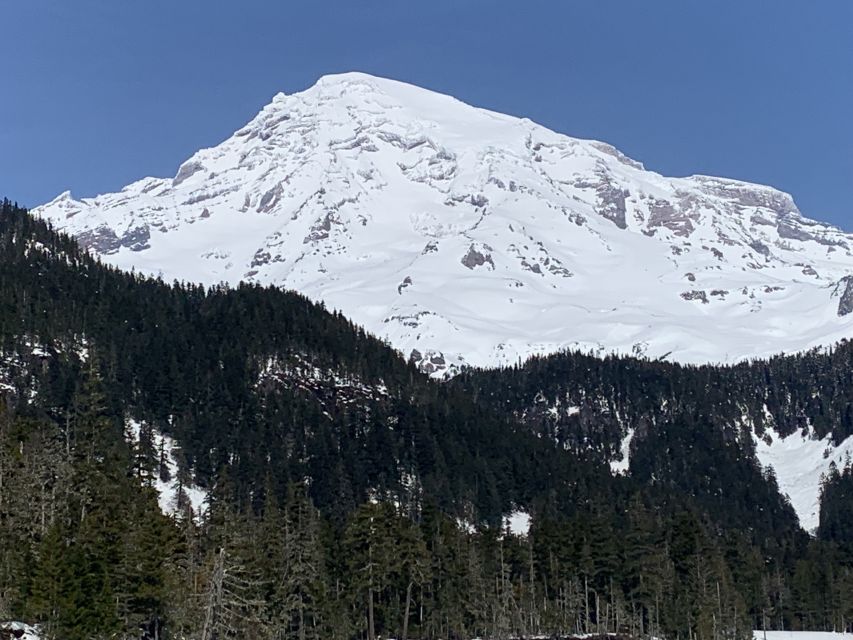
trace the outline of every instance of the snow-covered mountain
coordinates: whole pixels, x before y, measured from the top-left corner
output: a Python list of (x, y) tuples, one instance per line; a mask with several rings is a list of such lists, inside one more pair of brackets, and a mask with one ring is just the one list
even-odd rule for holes
[(414, 86), (357, 73), (323, 77), (309, 90), (292, 95), (279, 94), (249, 123), (219, 145), (198, 152), (182, 164), (173, 178), (144, 178), (117, 193), (79, 200), (66, 193), (34, 211), (113, 264), (174, 279), (207, 283), (248, 281), (292, 288), (337, 309), (420, 362), (424, 369), (441, 374), (461, 364), (493, 366), (568, 347), (639, 354), (688, 362), (727, 361), (826, 344), (853, 333), (853, 235), (802, 216), (790, 196), (769, 187), (704, 176), (669, 178), (650, 171), (606, 143), (565, 137), (527, 120), (487, 111)]

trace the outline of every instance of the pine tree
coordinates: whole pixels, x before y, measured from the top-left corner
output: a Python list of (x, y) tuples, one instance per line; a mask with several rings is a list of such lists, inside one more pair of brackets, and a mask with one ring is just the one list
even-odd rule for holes
[(244, 522), (237, 526), (239, 519), (235, 518), (231, 527), (224, 537), (225, 544), (213, 550), (208, 561), (208, 574), (205, 588), (201, 597), (203, 616), (200, 639), (205, 640), (252, 637), (265, 638), (270, 634), (270, 629), (265, 620), (264, 614), (265, 604), (258, 596), (266, 589), (253, 561), (253, 554), (248, 550), (245, 536), (250, 535), (250, 528)]
[(408, 640), (412, 606), (416, 591), (421, 589), (426, 584), (430, 577), (430, 563), (427, 549), (419, 528), (407, 518), (398, 518), (398, 529), (393, 533), (396, 549), (396, 571), (405, 588), (403, 620), (400, 635), (401, 640)]
[(272, 584), (271, 600), (280, 611), (276, 615), (287, 637), (302, 640), (317, 638), (324, 626), (322, 604), (328, 589), (321, 539), (319, 515), (307, 495), (305, 485), (291, 485), (288, 490), (288, 498), (281, 513), (270, 497), (265, 514), (265, 545), (274, 550), (271, 560)]
[(60, 524), (56, 523), (47, 531), (38, 548), (36, 564), (33, 572), (30, 593), (25, 615), (41, 621), (47, 638), (53, 638), (59, 630), (61, 610), (67, 597), (67, 580), (68, 576), (67, 559), (67, 550)]
[(366, 503), (358, 508), (353, 514), (348, 524), (344, 535), (343, 546), (350, 576), (350, 584), (355, 603), (362, 603), (368, 640), (377, 640), (377, 612), (379, 595), (387, 588), (391, 574), (393, 557), (392, 553), (390, 535), (395, 517), (392, 507), (385, 503)]

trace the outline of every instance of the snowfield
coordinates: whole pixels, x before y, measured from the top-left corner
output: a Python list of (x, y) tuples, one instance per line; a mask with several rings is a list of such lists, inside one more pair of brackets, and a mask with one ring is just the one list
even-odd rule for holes
[(780, 491), (789, 497), (791, 504), (798, 516), (802, 528), (811, 533), (816, 533), (819, 523), (821, 484), (832, 463), (841, 471), (848, 465), (853, 454), (853, 435), (836, 446), (832, 441), (831, 435), (821, 440), (798, 431), (784, 438), (769, 429), (764, 438), (760, 438), (753, 433), (757, 459), (766, 467), (771, 467), (776, 475)]
[(144, 178), (113, 194), (75, 200), (68, 192), (34, 211), (113, 265), (174, 279), (210, 284), (249, 282), (292, 288), (343, 312), (437, 376), (451, 375), (460, 365), (498, 366), (566, 348), (623, 353), (688, 362), (728, 362), (831, 343), (853, 334), (852, 235), (802, 216), (790, 195), (765, 186), (706, 176), (672, 178), (650, 171), (606, 143), (567, 137), (531, 122), (466, 105), (450, 97), (391, 80), (351, 73), (321, 78), (314, 87), (293, 95), (278, 94), (253, 120), (219, 145), (195, 153), (168, 178)]
[[(770, 631), (754, 630), (753, 635), (753, 640), (853, 640), (853, 634), (832, 632), (800, 631)], [(10, 631), (15, 633), (15, 637), (21, 640), (40, 640), (41, 636), (37, 627), (18, 622), (0, 623), (0, 631)], [(579, 639), (587, 636), (579, 635)], [(18, 633), (23, 634), (18, 637)]]
[(848, 633), (809, 631), (767, 631), (757, 630), (753, 632), (753, 640), (853, 640), (853, 634)]

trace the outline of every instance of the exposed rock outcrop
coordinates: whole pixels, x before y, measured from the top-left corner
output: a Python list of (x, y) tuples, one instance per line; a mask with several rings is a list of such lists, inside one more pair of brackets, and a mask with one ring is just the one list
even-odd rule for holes
[(840, 279), (836, 285), (835, 292), (839, 297), (837, 313), (840, 318), (853, 312), (853, 276), (848, 275)]
[(478, 267), (487, 265), (493, 271), (495, 267), (490, 251), (493, 250), (487, 245), (483, 245), (478, 248), (475, 244), (471, 244), (467, 253), (462, 257), (461, 262), (465, 267), (472, 270)]

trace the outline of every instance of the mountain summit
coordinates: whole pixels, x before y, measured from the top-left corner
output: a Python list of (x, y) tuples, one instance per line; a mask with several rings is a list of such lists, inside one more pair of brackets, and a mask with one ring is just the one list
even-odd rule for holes
[(67, 192), (33, 211), (110, 263), (174, 279), (212, 284), (247, 281), (292, 288), (343, 312), (437, 375), (450, 374), (460, 365), (490, 366), (512, 364), (530, 355), (568, 348), (663, 357), (685, 362), (725, 362), (830, 343), (853, 333), (853, 235), (803, 217), (790, 196), (767, 186), (704, 176), (669, 178), (650, 171), (606, 143), (566, 137), (529, 121), (466, 105), (453, 98), (399, 82), (354, 73), (323, 77), (310, 89), (293, 95), (278, 94), (253, 120), (217, 146), (197, 152), (170, 178), (145, 178), (114, 194), (76, 200)]

